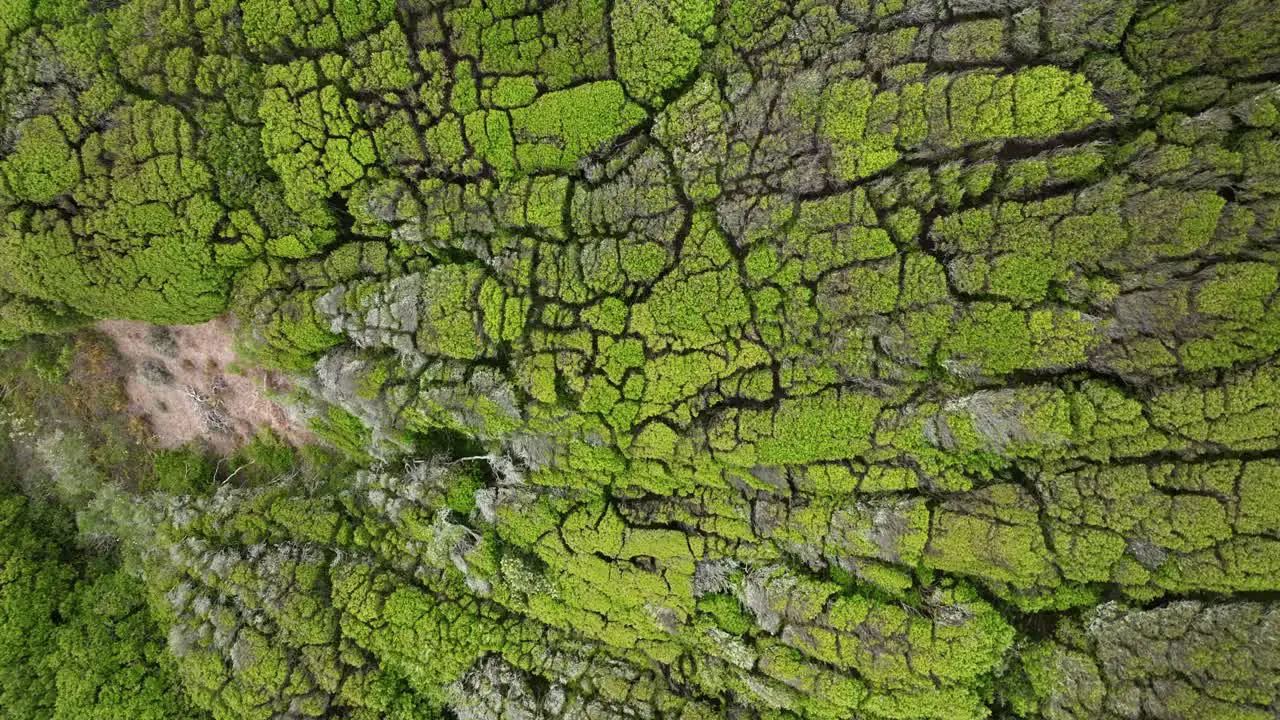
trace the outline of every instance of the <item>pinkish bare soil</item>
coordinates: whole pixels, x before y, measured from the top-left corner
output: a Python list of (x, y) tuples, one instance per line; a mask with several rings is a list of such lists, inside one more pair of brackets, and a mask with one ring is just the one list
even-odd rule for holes
[(236, 360), (233, 321), (224, 316), (199, 325), (179, 326), (158, 326), (135, 321), (113, 320), (99, 322), (97, 328), (113, 340), (120, 355), (133, 366), (125, 381), (132, 414), (144, 419), (150, 428), (154, 444), (168, 449), (204, 439), (216, 452), (227, 455), (250, 440), (261, 428), (269, 428), (285, 441), (298, 446), (315, 440), (302, 422), (269, 395), (287, 392), (290, 384), (284, 375), (259, 369), (231, 370)]

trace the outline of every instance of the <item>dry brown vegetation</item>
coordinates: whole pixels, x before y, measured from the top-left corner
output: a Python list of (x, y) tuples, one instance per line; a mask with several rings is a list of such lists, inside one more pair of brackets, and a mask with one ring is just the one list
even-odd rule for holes
[(96, 327), (113, 341), (123, 361), (131, 368), (125, 383), (130, 414), (146, 421), (151, 442), (168, 449), (203, 439), (215, 450), (224, 454), (249, 441), (261, 428), (268, 428), (291, 444), (303, 444), (313, 439), (303, 423), (272, 396), (279, 397), (289, 390), (288, 381), (280, 373), (258, 369), (240, 370), (235, 363), (233, 322), (225, 317), (197, 325), (168, 326), (123, 320), (101, 321)]

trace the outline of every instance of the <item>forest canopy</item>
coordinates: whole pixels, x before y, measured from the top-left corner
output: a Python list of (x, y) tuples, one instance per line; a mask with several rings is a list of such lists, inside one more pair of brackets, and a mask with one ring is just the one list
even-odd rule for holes
[[(153, 719), (699, 718), (921, 720), (1266, 720), (1280, 715), (1280, 4), (1260, 0), (0, 0), (0, 345), (0, 720)], [(110, 354), (87, 328), (104, 319), (187, 326), (230, 314), (238, 321), (241, 363), (288, 376), (315, 442), (297, 448), (265, 431), (229, 455), (148, 444)]]

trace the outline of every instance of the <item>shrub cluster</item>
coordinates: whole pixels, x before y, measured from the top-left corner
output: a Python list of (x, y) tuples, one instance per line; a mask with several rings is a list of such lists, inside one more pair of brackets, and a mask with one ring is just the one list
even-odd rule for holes
[[(110, 606), (111, 583), (143, 582), (148, 612), (167, 634), (170, 661), (130, 644), (212, 718), (624, 717), (872, 718), (1267, 718), (1280, 712), (1275, 598), (1280, 584), (1280, 7), (1263, 0), (373, 0), (0, 0), (0, 342), (116, 316), (173, 324), (238, 312), (252, 360), (295, 371), (328, 407), (315, 430), (365, 467), (318, 480), (290, 472), (288, 450), (253, 447), (270, 471), (211, 489), (216, 471), (185, 455), (161, 455), (140, 493), (64, 497), (119, 534), (134, 574), (86, 591), (69, 607)], [(51, 690), (35, 680), (0, 680), (0, 698), (19, 691), (39, 718), (84, 689)], [(22, 641), (103, 642), (102, 628), (72, 620), (64, 630), (13, 630)], [(62, 564), (35, 559), (29, 583), (73, 583)], [(26, 605), (21, 585), (0, 585), (2, 602)]]

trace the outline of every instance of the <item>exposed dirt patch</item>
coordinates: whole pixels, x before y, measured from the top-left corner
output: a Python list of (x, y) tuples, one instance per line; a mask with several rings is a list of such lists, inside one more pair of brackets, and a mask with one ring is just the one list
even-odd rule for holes
[(234, 373), (234, 324), (227, 316), (194, 326), (159, 326), (135, 321), (113, 320), (99, 322), (96, 327), (113, 340), (120, 355), (133, 366), (125, 384), (132, 414), (147, 420), (154, 444), (171, 449), (203, 438), (215, 451), (226, 454), (250, 440), (260, 428), (269, 428), (287, 442), (297, 445), (314, 442), (314, 437), (298, 419), (268, 396), (272, 394), (289, 390), (288, 379), (281, 373), (252, 369)]

